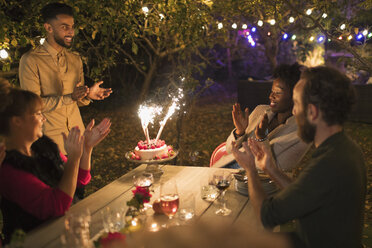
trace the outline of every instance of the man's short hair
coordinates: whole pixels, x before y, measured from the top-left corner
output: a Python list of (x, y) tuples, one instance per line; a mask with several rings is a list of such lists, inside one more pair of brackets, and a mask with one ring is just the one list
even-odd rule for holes
[(289, 87), (292, 96), (293, 89), (295, 85), (299, 80), (301, 75), (301, 71), (303, 67), (296, 62), (297, 63), (291, 64), (293, 65), (285, 64), (281, 64), (274, 69), (273, 78), (275, 79), (279, 79)]
[(305, 112), (307, 109), (307, 105), (311, 103), (315, 105), (322, 113), (323, 120), (329, 125), (342, 124), (346, 121), (349, 114), (356, 99), (355, 91), (349, 78), (334, 68), (322, 66), (310, 68), (304, 70), (300, 78), (306, 81), (305, 82), (302, 99)]
[(48, 4), (42, 8), (41, 13), (42, 18), (44, 23), (46, 23), (50, 21), (51, 19), (55, 19), (57, 15), (63, 14), (68, 15), (73, 17), (73, 8), (67, 4), (55, 2), (56, 3), (52, 3)]

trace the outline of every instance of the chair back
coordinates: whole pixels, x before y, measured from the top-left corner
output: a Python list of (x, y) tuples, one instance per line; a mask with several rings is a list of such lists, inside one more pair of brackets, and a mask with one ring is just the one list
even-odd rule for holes
[(226, 142), (222, 142), (219, 146), (216, 147), (211, 156), (210, 161), (210, 167), (214, 167), (212, 166), (223, 156), (227, 154), (226, 149)]

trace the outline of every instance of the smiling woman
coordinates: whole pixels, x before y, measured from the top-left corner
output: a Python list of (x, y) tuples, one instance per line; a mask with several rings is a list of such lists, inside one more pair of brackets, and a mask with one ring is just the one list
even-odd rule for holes
[(6, 154), (0, 170), (0, 180), (1, 210), (3, 214), (3, 232), (5, 236), (5, 244), (9, 243), (13, 230), (22, 229), (27, 232), (42, 223), (51, 218), (63, 215), (70, 208), (77, 185), (86, 185), (90, 180), (91, 156), (93, 148), (106, 137), (110, 130), (111, 122), (106, 118), (94, 128), (94, 119), (89, 123), (83, 135), (77, 127), (72, 128), (68, 134), (64, 134), (64, 146), (69, 158), (61, 154), (56, 144), (46, 136), (43, 136), (43, 126), (45, 119), (42, 113), (43, 103), (40, 97), (32, 92), (1, 85), (0, 90), (0, 135), (5, 136)]

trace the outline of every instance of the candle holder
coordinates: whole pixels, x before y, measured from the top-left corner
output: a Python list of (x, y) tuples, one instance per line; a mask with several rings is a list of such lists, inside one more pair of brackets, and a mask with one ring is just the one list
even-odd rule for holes
[(164, 173), (162, 169), (160, 168), (160, 164), (165, 162), (173, 160), (178, 154), (178, 152), (177, 150), (173, 150), (174, 152), (170, 157), (162, 159), (141, 160), (137, 160), (129, 158), (132, 151), (130, 151), (125, 154), (125, 158), (130, 162), (141, 164), (146, 164), (147, 166), (145, 170), (147, 172), (152, 173), (154, 177), (159, 177)]

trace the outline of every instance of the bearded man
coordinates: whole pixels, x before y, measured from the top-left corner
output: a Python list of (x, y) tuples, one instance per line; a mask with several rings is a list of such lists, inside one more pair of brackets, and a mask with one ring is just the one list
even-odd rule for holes
[(69, 50), (72, 47), (74, 35), (74, 24), (73, 9), (68, 5), (61, 3), (52, 3), (43, 7), (41, 14), (43, 20), (46, 33), (46, 39), (43, 44), (23, 55), (20, 61), (19, 74), (21, 88), (27, 90), (31, 91), (41, 96), (44, 104), (43, 114), (46, 119), (44, 126), (44, 133), (56, 143), (63, 154), (67, 154), (64, 149), (62, 133), (68, 134), (73, 127), (78, 126), (81, 131), (84, 131), (84, 127), (78, 106), (83, 106), (88, 105), (91, 100), (102, 100), (109, 96), (112, 91), (109, 89), (100, 88), (102, 81), (96, 83), (90, 88), (84, 85), (84, 77), (82, 60), (79, 55)]
[[(296, 180), (287, 177), (276, 165), (269, 147), (265, 144), (251, 139), (244, 143), (244, 151), (240, 151), (234, 146), (233, 153), (237, 161), (247, 171), (250, 200), (257, 217), (265, 228), (270, 228), (294, 220), (296, 221), (296, 232), (286, 234), (294, 247), (311, 247), (315, 248), (344, 247), (362, 247), (361, 241), (363, 225), (363, 217), (366, 189), (366, 171), (362, 153), (359, 147), (343, 132), (343, 125), (355, 99), (354, 91), (348, 78), (335, 69), (327, 67), (314, 67), (304, 71), (294, 89), (293, 97), (294, 101), (293, 114), (297, 121), (299, 138), (308, 143), (313, 142), (315, 150), (307, 164)], [(271, 197), (267, 197), (262, 188), (257, 172), (256, 166), (267, 173), (283, 190)]]

